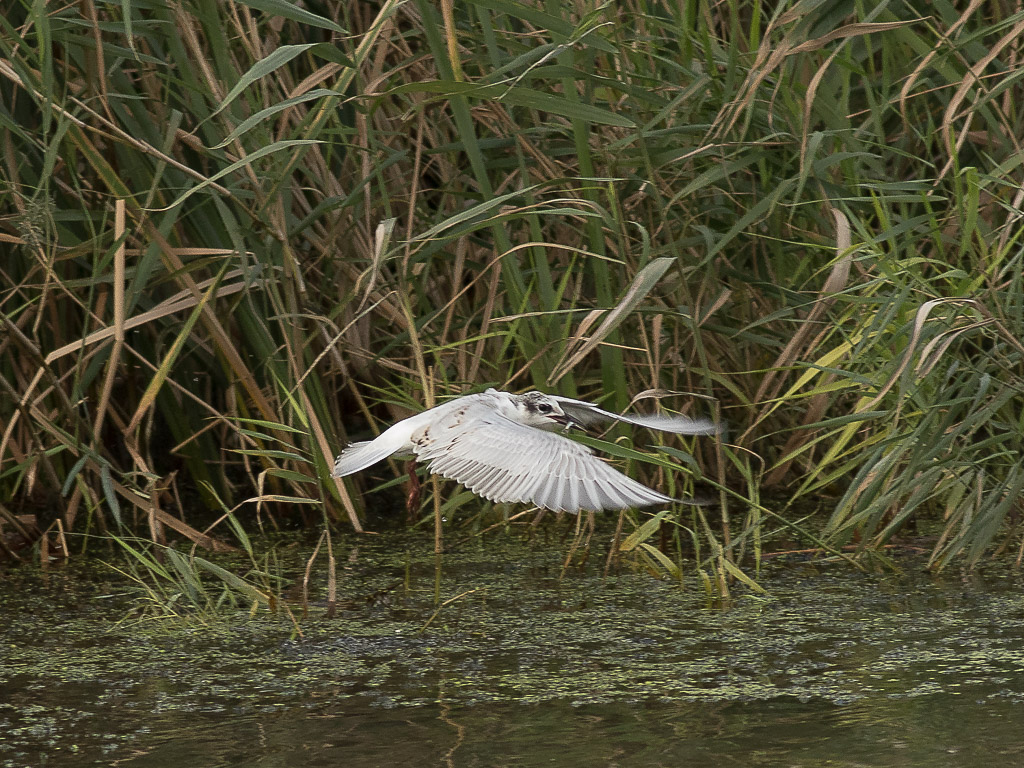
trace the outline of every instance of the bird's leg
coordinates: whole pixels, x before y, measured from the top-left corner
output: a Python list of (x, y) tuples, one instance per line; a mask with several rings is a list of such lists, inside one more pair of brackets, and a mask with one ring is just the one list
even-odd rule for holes
[(411, 523), (415, 520), (415, 516), (420, 506), (421, 498), (421, 484), (416, 473), (417, 461), (415, 458), (408, 461), (406, 467), (409, 477), (408, 490), (406, 502), (407, 517), (407, 521)]

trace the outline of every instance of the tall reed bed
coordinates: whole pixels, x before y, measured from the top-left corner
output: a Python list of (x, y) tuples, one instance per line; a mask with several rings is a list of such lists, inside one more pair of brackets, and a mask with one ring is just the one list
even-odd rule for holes
[(724, 507), (627, 521), (624, 543), (668, 571), (675, 562), (652, 538), (665, 525), (712, 559), (720, 584), (780, 530), (814, 547), (876, 549), (922, 514), (942, 522), (932, 563), (1004, 550), (1021, 560), (1022, 414), (1021, 44), (1024, 19), (1011, 4), (849, 3), (519, 3), (502, 0), (379, 2), (185, 2), (72, 5), (8, 2), (0, 19), (0, 241), (6, 254), (0, 267), (0, 514), (10, 530), (35, 509), (42, 525), (86, 533), (130, 527), (160, 541), (167, 530), (213, 548), (226, 519), (251, 527), (332, 519), (360, 529), (364, 480), (345, 485), (329, 478), (329, 458), (346, 440), (447, 395), (485, 386), (551, 389), (621, 408), (646, 389), (703, 394), (662, 401), (728, 423), (725, 442), (667, 445), (630, 470), (669, 488), (685, 477), (665, 467), (686, 465), (720, 488)]

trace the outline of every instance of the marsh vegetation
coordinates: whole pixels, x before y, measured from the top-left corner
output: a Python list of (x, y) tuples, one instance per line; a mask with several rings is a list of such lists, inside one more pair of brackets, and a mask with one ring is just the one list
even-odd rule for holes
[[(929, 568), (1024, 556), (1021, 508), (1024, 358), (1021, 16), (1012, 4), (794, 2), (554, 4), (505, 2), (195, 2), (53, 5), (7, 1), (0, 16), (0, 244), (0, 521), (6, 557), (32, 557), (18, 543), (39, 538), (42, 558), (95, 550), (97, 538), (118, 536), (131, 563), (176, 568), (157, 555), (169, 541), (204, 550), (248, 546), (248, 536), (266, 528), (366, 528), (368, 498), (396, 515), (398, 491), (368, 492), (401, 468), (339, 482), (329, 477), (330, 459), (343, 444), (449, 395), (482, 388), (545, 389), (624, 410), (639, 392), (673, 392), (661, 405), (728, 424), (723, 440), (698, 442), (615, 431), (600, 440), (638, 479), (676, 494), (711, 488), (717, 506), (624, 514), (615, 539), (623, 558), (719, 593), (754, 574), (764, 552), (785, 544), (861, 562), (925, 520)], [(446, 536), (488, 529), (495, 514), (454, 485), (434, 484), (419, 515)]]

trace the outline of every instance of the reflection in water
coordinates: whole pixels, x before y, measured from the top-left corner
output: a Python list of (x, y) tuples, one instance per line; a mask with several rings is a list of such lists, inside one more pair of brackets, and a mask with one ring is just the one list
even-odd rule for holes
[(70, 575), (43, 586), (35, 574), (15, 571), (3, 584), (4, 626), (0, 631), (0, 766), (74, 765), (217, 766), (424, 765), (809, 766), (992, 766), (1024, 764), (1024, 605), (1014, 576), (941, 581), (922, 576), (880, 577), (804, 565), (779, 568), (763, 577), (773, 599), (738, 599), (729, 610), (708, 610), (698, 597), (636, 573), (602, 577), (600, 565), (559, 578), (564, 552), (499, 537), (444, 560), (440, 602), (464, 595), (435, 612), (435, 575), (430, 543), (411, 537), (395, 545), (394, 538), (362, 539), (344, 567), (337, 620), (310, 619), (295, 640), (287, 623), (244, 615), (209, 626), (151, 621), (116, 625), (132, 605), (122, 586)]

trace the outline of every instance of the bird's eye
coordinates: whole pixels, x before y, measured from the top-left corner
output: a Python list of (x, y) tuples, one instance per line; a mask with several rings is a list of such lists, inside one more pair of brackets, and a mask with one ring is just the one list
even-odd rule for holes
[(552, 412), (552, 406), (546, 403), (542, 403), (537, 406), (537, 411), (544, 414)]

